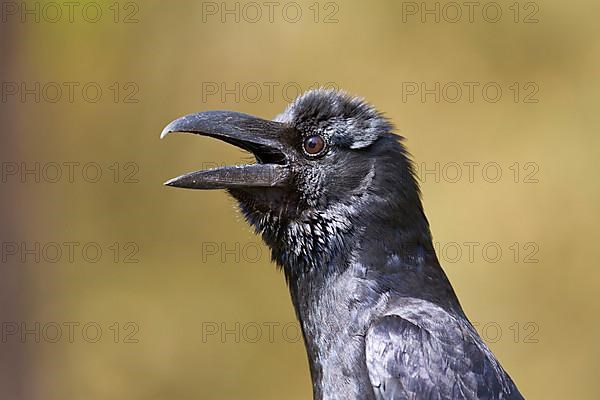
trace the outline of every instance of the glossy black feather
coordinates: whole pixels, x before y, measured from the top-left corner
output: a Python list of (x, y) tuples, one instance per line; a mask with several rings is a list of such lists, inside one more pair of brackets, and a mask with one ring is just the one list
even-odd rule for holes
[(366, 336), (366, 360), (370, 378), (377, 399), (429, 399), (433, 400), (452, 399), (509, 399), (513, 400), (522, 399), (513, 383), (472, 327), (464, 318), (453, 315), (434, 304), (416, 299), (401, 299), (386, 316), (372, 323)]
[[(283, 270), (303, 333), (310, 367), (315, 399), (461, 399), (514, 400), (522, 398), (512, 381), (468, 321), (446, 276), (438, 263), (411, 161), (400, 137), (393, 134), (393, 125), (369, 104), (340, 92), (319, 90), (304, 94), (276, 119), (285, 129), (280, 149), (284, 153), (293, 178), (288, 188), (268, 188), (229, 189), (238, 202), (244, 215), (271, 248), (273, 259)], [(307, 157), (301, 150), (303, 140), (309, 135), (319, 135), (327, 142), (327, 151), (319, 158)]]

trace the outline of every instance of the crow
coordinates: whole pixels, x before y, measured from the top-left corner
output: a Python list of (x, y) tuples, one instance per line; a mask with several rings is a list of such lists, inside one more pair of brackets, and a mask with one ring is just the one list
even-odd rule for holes
[(309, 362), (314, 399), (489, 399), (523, 399), (517, 388), (467, 318), (436, 256), (428, 223), (422, 206), (420, 190), (411, 158), (391, 122), (366, 101), (337, 90), (315, 89), (302, 94), (272, 121), (241, 113), (228, 111), (206, 111), (177, 118), (163, 129), (161, 138), (172, 132), (192, 133), (219, 139), (252, 153), (257, 161), (253, 164), (223, 167), (189, 173), (165, 182), (169, 186), (193, 189), (225, 189), (236, 199), (244, 216), (271, 249), (273, 261), (283, 270), (302, 331)]

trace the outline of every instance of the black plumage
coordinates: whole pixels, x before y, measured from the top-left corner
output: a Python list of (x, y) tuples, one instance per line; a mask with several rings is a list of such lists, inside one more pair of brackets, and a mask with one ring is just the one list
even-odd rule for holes
[[(243, 114), (223, 111), (211, 111), (187, 116), (172, 122), (162, 132), (189, 132), (215, 137), (253, 152), (258, 164), (195, 172), (166, 182), (171, 186), (204, 189), (227, 189), (238, 201), (245, 216), (271, 249), (274, 261), (283, 269), (306, 343), (315, 399), (523, 399), (515, 385), (477, 333), (465, 315), (434, 251), (428, 222), (423, 211), (419, 188), (410, 159), (400, 137), (394, 134), (392, 124), (369, 104), (339, 91), (313, 90), (299, 97), (272, 122)], [(316, 146), (322, 144), (324, 148), (315, 155)]]

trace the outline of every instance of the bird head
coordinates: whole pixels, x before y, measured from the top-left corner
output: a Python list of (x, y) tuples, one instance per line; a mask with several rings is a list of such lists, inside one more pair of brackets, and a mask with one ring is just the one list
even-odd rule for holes
[(393, 219), (405, 216), (404, 222), (409, 224), (416, 214), (422, 215), (419, 191), (408, 155), (398, 136), (393, 133), (393, 126), (381, 113), (364, 101), (340, 91), (317, 89), (301, 95), (272, 121), (232, 111), (210, 111), (187, 115), (168, 124), (162, 132), (161, 137), (173, 132), (187, 132), (216, 138), (251, 152), (257, 160), (255, 164), (222, 167), (189, 173), (170, 180), (165, 185), (191, 189), (226, 189), (238, 201), (245, 216), (271, 247), (283, 246), (285, 250), (274, 250), (274, 256), (281, 264), (289, 261), (287, 257), (317, 252), (327, 255), (342, 251), (351, 244), (347, 239), (365, 219), (388, 221), (385, 209), (398, 208), (400, 212), (394, 214)]

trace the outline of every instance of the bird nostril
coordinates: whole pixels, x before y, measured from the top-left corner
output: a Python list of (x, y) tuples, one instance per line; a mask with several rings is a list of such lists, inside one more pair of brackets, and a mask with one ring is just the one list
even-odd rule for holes
[(303, 147), (305, 152), (309, 155), (314, 156), (318, 155), (324, 151), (325, 145), (325, 140), (319, 135), (313, 135), (308, 137), (304, 140)]

